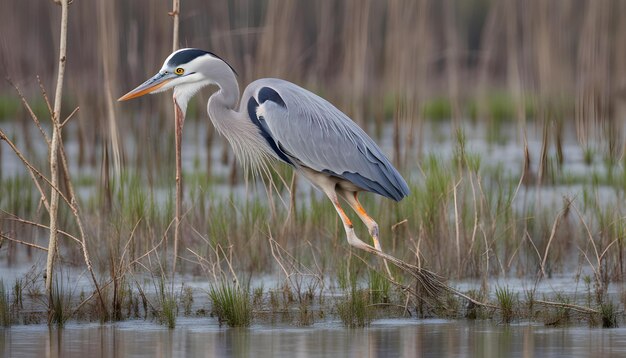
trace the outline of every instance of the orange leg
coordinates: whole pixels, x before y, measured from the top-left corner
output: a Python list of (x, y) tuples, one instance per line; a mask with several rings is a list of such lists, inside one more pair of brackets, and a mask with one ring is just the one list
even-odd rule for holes
[[(379, 227), (377, 223), (367, 213), (363, 207), (358, 200), (358, 192), (350, 192), (342, 191), (339, 193), (353, 209), (359, 217), (367, 227), (369, 232), (371, 236), (375, 247), (378, 251), (382, 252), (382, 250), (379, 238)], [(390, 271), (386, 259), (384, 263), (388, 275), (392, 278), (391, 272)]]

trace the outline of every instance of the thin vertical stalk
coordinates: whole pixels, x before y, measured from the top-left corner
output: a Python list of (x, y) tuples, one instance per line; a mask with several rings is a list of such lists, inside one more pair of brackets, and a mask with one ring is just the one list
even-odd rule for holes
[[(175, 119), (175, 150), (176, 172), (176, 188), (174, 234), (174, 246), (172, 264), (172, 293), (174, 286), (174, 277), (176, 270), (179, 243), (180, 239), (180, 226), (182, 211), (182, 202), (183, 198), (182, 183), (182, 166), (181, 149), (182, 133), (184, 121), (184, 114), (174, 98), (173, 100)], [(172, 5), (172, 11), (170, 14), (173, 18), (173, 51), (178, 50), (179, 36), (179, 22), (180, 0), (173, 0)]]
[(121, 175), (123, 158), (123, 144), (119, 137), (119, 133), (115, 110), (114, 101), (112, 93), (115, 92), (114, 76), (111, 75), (117, 72), (117, 55), (115, 50), (119, 47), (116, 41), (117, 36), (113, 36), (117, 31), (116, 26), (112, 26), (115, 15), (114, 1), (98, 1), (98, 10), (100, 14), (98, 21), (99, 47), (104, 77), (103, 87), (105, 102), (106, 115), (108, 126), (108, 132), (115, 175), (119, 178)]
[(174, 51), (178, 50), (179, 42), (179, 20), (180, 4), (180, 0), (172, 0), (172, 11), (170, 14), (173, 18), (173, 40), (172, 51)]
[(61, 21), (58, 70), (54, 106), (52, 117), (53, 131), (50, 148), (50, 156), (49, 160), (50, 164), (51, 188), (49, 218), (51, 219), (49, 224), (50, 228), (48, 252), (46, 268), (46, 291), (49, 301), (49, 321), (51, 317), (50, 312), (52, 306), (52, 290), (53, 268), (57, 244), (57, 218), (59, 199), (59, 194), (57, 190), (59, 182), (58, 167), (58, 158), (60, 143), (61, 128), (59, 120), (60, 116), (62, 97), (63, 83), (66, 61), (68, 10), (68, 0), (58, 0), (61, 6)]
[[(184, 114), (174, 98), (173, 102), (175, 113), (175, 135), (176, 169), (176, 202), (174, 228), (175, 232), (174, 237), (174, 247), (172, 267), (172, 278), (174, 277), (175, 273), (178, 253), (178, 249), (180, 238), (180, 226), (182, 211), (182, 203), (183, 197), (182, 184), (182, 162), (181, 155), (182, 149), (181, 144), (184, 121)], [(172, 279), (172, 284), (174, 284)]]

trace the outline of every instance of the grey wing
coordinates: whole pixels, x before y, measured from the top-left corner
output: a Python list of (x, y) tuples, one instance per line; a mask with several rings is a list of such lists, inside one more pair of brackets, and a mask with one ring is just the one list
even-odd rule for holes
[(251, 119), (259, 128), (277, 158), (295, 166), (303, 166), (347, 180), (361, 188), (398, 201), (410, 193), (405, 181), (376, 144), (364, 131), (342, 112), (322, 98), (290, 82), (277, 79), (261, 79), (250, 84), (244, 93), (244, 99), (249, 98), (248, 103), (243, 103)]

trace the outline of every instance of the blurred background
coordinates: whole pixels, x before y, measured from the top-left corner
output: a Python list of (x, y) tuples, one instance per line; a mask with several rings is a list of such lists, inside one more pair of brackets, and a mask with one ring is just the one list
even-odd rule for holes
[[(182, 0), (180, 47), (198, 47), (219, 54), (238, 71), (241, 88), (258, 77), (281, 77), (311, 89), (335, 103), (369, 131), (386, 120), (418, 120), (422, 116), (490, 120), (507, 117), (521, 121), (529, 117), (543, 119), (555, 115), (577, 127), (577, 134), (582, 143), (600, 132), (617, 135), (613, 129), (623, 112), (626, 60), (626, 24), (620, 19), (626, 11), (626, 3), (618, 0), (509, 1), (357, 0), (290, 1), (278, 0)], [(163, 127), (168, 116), (165, 96), (130, 104), (117, 104), (115, 99), (157, 71), (172, 48), (171, 1), (123, 0), (94, 2), (77, 0), (71, 5), (65, 114), (80, 106), (81, 142), (98, 143), (115, 131), (135, 130), (127, 112), (138, 108), (151, 117), (150, 126)], [(39, 92), (35, 76), (40, 76), (47, 87), (52, 89), (55, 72), (60, 10), (45, 1), (6, 1), (1, 4), (0, 72), (14, 81), (31, 97)], [(0, 112), (2, 118), (15, 118), (21, 107), (4, 104)], [(3, 102), (11, 102), (14, 91), (3, 80), (0, 90)], [(93, 146), (84, 146), (81, 151), (86, 159), (95, 155)], [(206, 117), (204, 97), (197, 107), (201, 117)]]

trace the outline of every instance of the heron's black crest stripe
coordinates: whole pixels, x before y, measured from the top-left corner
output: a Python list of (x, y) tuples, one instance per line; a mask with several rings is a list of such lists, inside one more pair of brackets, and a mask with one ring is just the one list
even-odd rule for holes
[(167, 63), (168, 66), (175, 67), (184, 64), (188, 63), (194, 59), (201, 56), (208, 54), (223, 61), (230, 67), (233, 72), (237, 75), (237, 73), (231, 65), (223, 59), (213, 53), (199, 49), (188, 49), (177, 52)]
[(276, 103), (283, 107), (287, 107), (286, 106), (283, 100), (277, 91), (269, 87), (264, 87), (259, 90), (258, 95), (258, 99), (261, 104), (268, 100)]
[(254, 124), (258, 127), (260, 133), (265, 139), (268, 144), (280, 159), (289, 164), (293, 166), (293, 164), (286, 154), (279, 148), (279, 144), (276, 143), (263, 119), (258, 117), (256, 113), (259, 104), (254, 97), (251, 97), (248, 102), (247, 108), (249, 117)]

